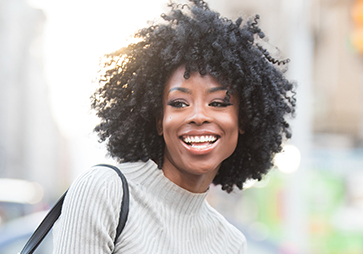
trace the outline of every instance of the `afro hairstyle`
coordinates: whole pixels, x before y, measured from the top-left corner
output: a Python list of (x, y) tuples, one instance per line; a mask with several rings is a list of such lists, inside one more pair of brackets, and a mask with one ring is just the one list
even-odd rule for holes
[(186, 5), (170, 3), (170, 13), (161, 15), (162, 21), (140, 30), (135, 35), (138, 41), (105, 56), (105, 62), (98, 81), (100, 85), (91, 98), (92, 106), (101, 122), (95, 127), (101, 142), (106, 142), (109, 155), (121, 162), (129, 162), (153, 160), (162, 168), (165, 143), (162, 136), (159, 136), (156, 127), (156, 119), (162, 115), (163, 104), (162, 99), (166, 81), (179, 66), (185, 65), (184, 79), (188, 79), (191, 72), (198, 72), (202, 75), (210, 75), (218, 80), (220, 84), (239, 97), (239, 126), (245, 134), (239, 134), (237, 147), (231, 156), (223, 161), (213, 183), (229, 193), (236, 185), (240, 190), (247, 179), (261, 179), (273, 165), (273, 156), (282, 150), (282, 141), (291, 137), (290, 127), (286, 120), (287, 117), (293, 117), (296, 103), (294, 90), (295, 86), (284, 77), (284, 70), (277, 65), (285, 65), (289, 60), (279, 61), (272, 57), (270, 53), (256, 42), (265, 36), (258, 26), (258, 15), (244, 22), (242, 18), (232, 21), (211, 10), (205, 2), (200, 0), (190, 0), (192, 4)]

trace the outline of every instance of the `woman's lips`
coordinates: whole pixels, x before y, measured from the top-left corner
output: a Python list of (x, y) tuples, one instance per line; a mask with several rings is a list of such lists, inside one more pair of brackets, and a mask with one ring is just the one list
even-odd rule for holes
[(191, 152), (198, 155), (205, 154), (211, 151), (220, 137), (217, 135), (184, 135), (179, 138), (181, 139), (184, 146)]
[(183, 141), (187, 144), (194, 145), (194, 144), (207, 143), (211, 143), (215, 142), (218, 138), (218, 136), (216, 135), (197, 135), (199, 136), (193, 135), (186, 135), (181, 137)]

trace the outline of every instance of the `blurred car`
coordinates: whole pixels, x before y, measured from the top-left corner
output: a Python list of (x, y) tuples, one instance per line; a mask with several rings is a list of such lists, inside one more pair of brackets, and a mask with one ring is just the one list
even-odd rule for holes
[[(31, 236), (34, 230), (35, 230), (46, 215), (47, 211), (39, 212), (10, 221), (2, 226), (0, 228), (0, 254), (13, 254), (20, 253), (23, 247)], [(52, 243), (52, 233), (50, 232), (45, 238), (34, 253), (39, 254), (47, 254), (52, 253), (53, 244)]]

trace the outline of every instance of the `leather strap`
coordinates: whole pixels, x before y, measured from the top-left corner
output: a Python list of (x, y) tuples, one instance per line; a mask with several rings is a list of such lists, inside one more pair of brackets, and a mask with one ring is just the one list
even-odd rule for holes
[[(57, 202), (39, 225), (23, 248), (20, 254), (32, 254), (36, 249), (48, 233), (53, 226), (55, 222), (60, 216), (62, 207), (67, 191), (66, 191)], [(121, 178), (123, 190), (123, 194), (121, 208), (120, 212), (119, 223), (116, 230), (116, 236), (114, 242), (115, 243), (122, 231), (126, 223), (128, 215), (129, 209), (129, 190), (127, 181), (125, 177), (117, 167), (111, 165), (105, 164), (99, 164), (98, 166), (108, 167), (113, 169), (119, 176)]]
[(21, 254), (28, 254), (33, 253), (38, 246), (42, 241), (53, 226), (55, 222), (58, 218), (60, 215), (62, 207), (63, 202), (67, 191), (66, 191), (49, 212), (35, 231), (30, 238), (20, 253)]
[(123, 190), (122, 204), (121, 207), (118, 226), (116, 230), (116, 236), (114, 242), (115, 243), (122, 231), (126, 223), (129, 211), (129, 190), (127, 181), (125, 177), (122, 173), (116, 166), (105, 164), (99, 164), (95, 166), (100, 166), (109, 167), (116, 171), (116, 172), (119, 176), (121, 178)]

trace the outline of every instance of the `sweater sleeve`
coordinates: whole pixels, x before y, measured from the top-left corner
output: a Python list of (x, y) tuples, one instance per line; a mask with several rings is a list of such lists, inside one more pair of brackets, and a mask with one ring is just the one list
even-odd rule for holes
[(97, 253), (112, 253), (114, 246), (114, 240), (119, 219), (119, 214), (121, 207), (121, 202), (123, 193), (122, 188), (122, 183), (117, 173), (110, 169), (103, 167), (96, 167), (78, 178), (71, 186), (66, 196), (60, 217), (53, 228), (53, 241), (54, 245), (53, 254), (73, 254), (86, 253), (90, 254)]

